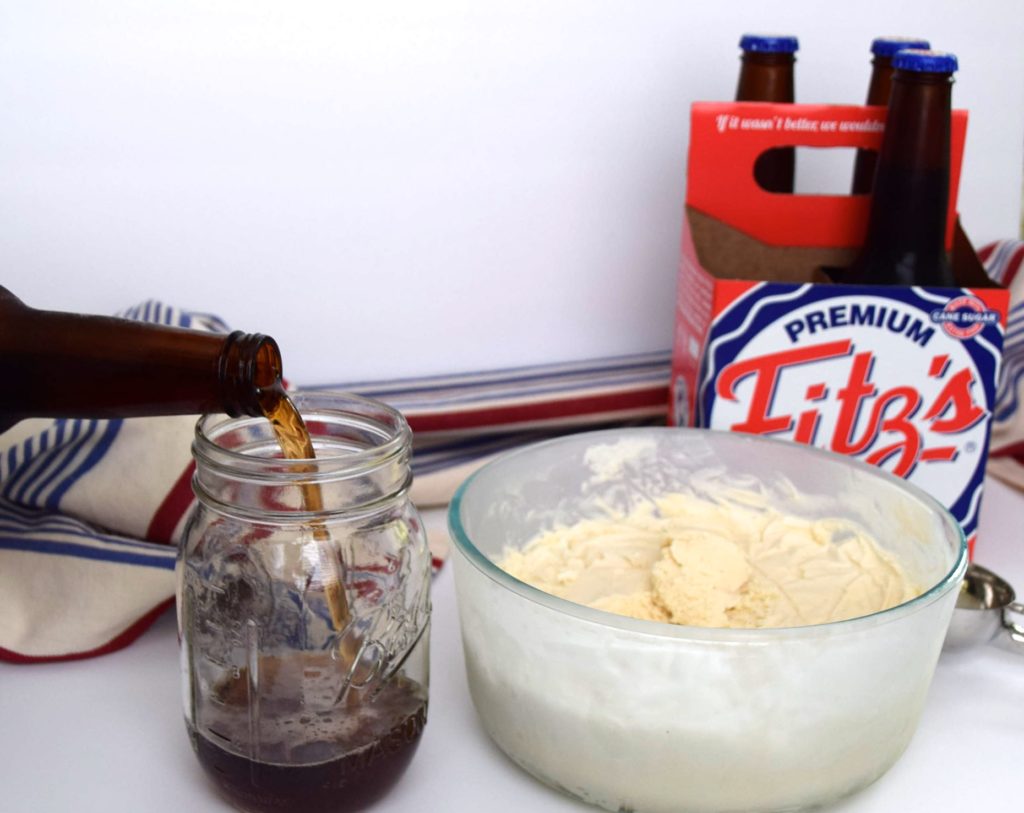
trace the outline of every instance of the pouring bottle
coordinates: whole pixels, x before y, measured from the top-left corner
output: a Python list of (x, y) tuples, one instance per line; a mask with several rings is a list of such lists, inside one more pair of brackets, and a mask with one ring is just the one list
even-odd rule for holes
[(0, 432), (29, 417), (103, 418), (224, 412), (231, 416), (264, 415), (268, 398), (281, 391), (282, 360), (277, 344), (267, 335), (237, 331), (226, 335), (145, 323), (118, 318), (41, 310), (29, 307), (5, 288), (0, 287)]

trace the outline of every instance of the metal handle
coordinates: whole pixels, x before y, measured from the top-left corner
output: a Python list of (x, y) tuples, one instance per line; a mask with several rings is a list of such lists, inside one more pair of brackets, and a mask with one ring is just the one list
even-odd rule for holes
[[(1006, 630), (1010, 641), (1015, 645), (1014, 649), (1020, 648), (1021, 653), (1024, 654), (1024, 622), (1024, 603), (1019, 602), (1012, 602), (1003, 609), (1003, 626)], [(1014, 616), (1020, 619), (1020, 621), (1014, 621)]]

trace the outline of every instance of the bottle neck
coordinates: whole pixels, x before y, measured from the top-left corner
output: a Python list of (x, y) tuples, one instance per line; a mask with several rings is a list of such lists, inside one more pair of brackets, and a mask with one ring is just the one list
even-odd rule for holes
[(895, 71), (893, 80), (884, 136), (875, 176), (866, 240), (860, 257), (855, 264), (859, 281), (890, 284), (946, 286), (953, 285), (945, 250), (945, 238), (949, 189), (951, 82), (948, 74)]
[[(872, 62), (873, 66), (867, 94), (866, 104), (876, 106), (888, 106), (891, 93), (892, 79), (892, 58), (888, 56), (874, 55)], [(872, 190), (873, 182), (877, 164), (877, 152), (870, 150), (858, 149), (856, 154), (851, 192), (855, 194), (869, 194)]]
[(758, 101), (784, 103), (793, 103), (795, 98), (794, 87), (794, 72), (795, 56), (790, 53), (769, 53), (745, 52), (741, 58), (741, 68), (735, 97), (735, 101)]
[(872, 106), (887, 106), (891, 95), (892, 77), (893, 73), (892, 58), (888, 56), (874, 55), (872, 61), (872, 71), (865, 104)]
[(80, 418), (105, 418), (225, 412), (234, 415), (261, 415), (261, 393), (280, 386), (281, 360), (276, 343), (267, 336), (237, 332), (228, 336), (116, 318), (37, 310), (26, 306), (10, 293), (0, 290), (0, 423), (35, 417)]
[[(735, 101), (756, 101), (780, 103), (794, 103), (794, 72), (795, 56), (791, 53), (764, 53), (747, 51), (741, 56), (741, 67)], [(792, 193), (794, 189), (795, 165), (795, 149), (788, 147), (769, 149), (757, 157), (753, 170), (755, 180), (764, 190), (775, 193)]]

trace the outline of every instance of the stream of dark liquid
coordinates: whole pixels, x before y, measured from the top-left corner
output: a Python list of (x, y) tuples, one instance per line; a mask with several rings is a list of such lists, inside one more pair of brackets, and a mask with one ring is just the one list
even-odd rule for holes
[[(311, 437), (301, 415), (282, 387), (278, 386), (265, 391), (261, 398), (261, 406), (265, 416), (271, 424), (285, 459), (314, 461), (316, 455)], [(325, 581), (324, 589), (334, 628), (339, 631), (345, 628), (350, 618), (350, 614), (344, 589), (342, 567), (335, 556), (325, 556), (321, 562), (327, 566), (332, 563), (336, 571)], [(304, 508), (307, 512), (318, 513), (323, 510), (323, 496), (318, 484), (310, 482), (301, 486)], [(311, 526), (315, 539), (326, 544), (330, 541), (330, 534), (322, 523), (314, 521)], [(315, 463), (310, 463), (307, 468), (311, 473), (316, 470)]]

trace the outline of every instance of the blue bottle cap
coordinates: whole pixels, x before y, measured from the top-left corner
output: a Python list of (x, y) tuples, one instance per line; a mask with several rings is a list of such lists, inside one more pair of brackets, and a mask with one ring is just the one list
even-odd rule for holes
[(893, 57), (898, 51), (906, 49), (930, 49), (930, 43), (926, 40), (918, 38), (893, 36), (891, 37), (881, 37), (874, 39), (871, 45), (871, 53), (878, 56), (887, 57)]
[(958, 62), (956, 56), (950, 53), (930, 50), (912, 49), (906, 49), (898, 52), (893, 58), (892, 64), (895, 69), (917, 72), (944, 73), (952, 73), (958, 70)]
[(741, 37), (740, 48), (746, 52), (769, 53), (795, 53), (799, 47), (797, 37), (788, 35), (745, 34)]

